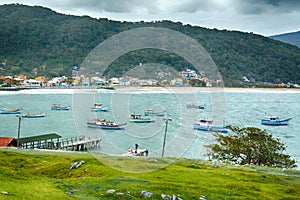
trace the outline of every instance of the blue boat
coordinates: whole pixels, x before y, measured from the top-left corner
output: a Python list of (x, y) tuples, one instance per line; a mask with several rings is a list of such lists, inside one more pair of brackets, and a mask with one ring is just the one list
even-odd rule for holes
[(108, 110), (108, 106), (104, 106), (101, 104), (98, 103), (94, 104), (94, 105), (91, 109), (92, 112), (98, 112), (102, 111), (103, 112), (107, 112)]
[(280, 126), (288, 125), (289, 121), (293, 118), (283, 119), (285, 120), (280, 120), (279, 117), (275, 116), (273, 117), (271, 117), (267, 119), (262, 119), (261, 122), (262, 125)]
[(20, 114), (22, 111), (20, 108), (18, 109), (10, 110), (0, 109), (0, 114)]

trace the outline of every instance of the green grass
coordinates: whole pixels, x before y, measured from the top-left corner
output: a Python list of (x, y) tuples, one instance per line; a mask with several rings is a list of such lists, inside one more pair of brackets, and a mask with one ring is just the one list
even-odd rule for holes
[[(200, 160), (168, 158), (161, 159), (122, 157), (102, 155), (94, 155), (90, 153), (59, 152), (49, 151), (19, 150), (11, 149), (0, 149), (0, 199), (98, 199), (140, 199), (140, 192), (144, 190), (154, 193), (151, 199), (161, 199), (161, 194), (166, 194), (179, 196), (183, 199), (199, 199), (200, 196), (204, 196), (208, 199), (299, 199), (300, 195), (300, 171), (294, 170), (286, 170), (263, 167), (251, 166), (236, 166), (225, 164), (219, 164), (218, 167), (213, 167), (211, 162)], [(85, 163), (77, 169), (69, 169), (72, 162), (85, 160)], [(112, 194), (105, 193), (110, 189), (115, 189), (116, 193)], [(120, 192), (123, 194), (115, 194)]]

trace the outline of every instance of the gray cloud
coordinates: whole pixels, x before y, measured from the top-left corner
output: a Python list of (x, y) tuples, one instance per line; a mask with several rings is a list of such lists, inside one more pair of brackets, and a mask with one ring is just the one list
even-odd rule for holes
[[(17, 3), (31, 5), (39, 5), (47, 7), (61, 13), (76, 15), (87, 15), (98, 18), (108, 18), (113, 20), (128, 21), (150, 21), (165, 20), (179, 21), (185, 24), (190, 24), (210, 28), (224, 29), (258, 33), (265, 35), (270, 35), (287, 32), (300, 31), (300, 23), (298, 23), (300, 16), (300, 0), (208, 0), (182, 0), (178, 1), (170, 0), (84, 0), (54, 0), (50, 1), (40, 0), (19, 0)], [(15, 3), (14, 0), (0, 0), (0, 4)]]

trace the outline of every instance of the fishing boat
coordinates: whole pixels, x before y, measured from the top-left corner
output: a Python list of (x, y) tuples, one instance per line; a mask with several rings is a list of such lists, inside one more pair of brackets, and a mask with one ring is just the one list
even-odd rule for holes
[(273, 117), (269, 117), (268, 119), (262, 119), (261, 122), (262, 125), (268, 125), (277, 126), (288, 125), (289, 121), (293, 118), (290, 118), (282, 120), (279, 117), (275, 116), (271, 116)]
[(87, 126), (90, 128), (96, 128), (105, 129), (116, 130), (120, 130), (125, 129), (126, 123), (123, 123), (119, 124), (115, 122), (104, 120), (106, 119), (93, 119), (95, 120), (90, 120), (87, 122)]
[(70, 106), (66, 106), (55, 104), (51, 106), (51, 109), (54, 110), (69, 110), (72, 108)]
[(131, 119), (129, 120), (130, 122), (139, 123), (146, 123), (155, 122), (155, 118), (148, 117), (146, 116), (142, 117), (141, 114), (131, 114)]
[(23, 114), (22, 117), (25, 118), (41, 118), (46, 117), (46, 113), (41, 113), (39, 114)]
[(185, 106), (188, 108), (194, 108), (199, 109), (203, 109), (206, 107), (203, 105), (197, 105), (193, 103), (189, 103)]
[(159, 112), (154, 112), (154, 110), (152, 109), (147, 109), (147, 111), (143, 114), (146, 116), (164, 116), (166, 112), (166, 110)]
[(213, 121), (211, 120), (206, 120), (202, 119), (198, 122), (194, 124), (193, 125), (194, 129), (201, 130), (201, 131), (205, 131), (218, 132), (227, 133), (228, 131), (227, 127), (225, 126), (214, 126), (212, 125)]
[(93, 107), (91, 109), (92, 112), (98, 112), (102, 111), (103, 112), (107, 112), (108, 110), (108, 106), (103, 106), (103, 104), (95, 103)]
[(22, 111), (20, 108), (18, 109), (8, 110), (4, 109), (0, 109), (0, 114), (20, 114)]

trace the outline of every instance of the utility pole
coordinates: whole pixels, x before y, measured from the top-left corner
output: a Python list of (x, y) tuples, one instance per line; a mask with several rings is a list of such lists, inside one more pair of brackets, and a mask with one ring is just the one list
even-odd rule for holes
[(171, 118), (164, 118), (166, 124), (165, 129), (164, 138), (163, 142), (162, 157), (164, 157), (164, 156), (165, 145), (167, 132), (168, 122), (171, 121), (173, 120)]
[(17, 143), (17, 147), (19, 150), (20, 140), (20, 133), (21, 123), (22, 115), (17, 115), (15, 116), (19, 118), (18, 129), (18, 136)]

